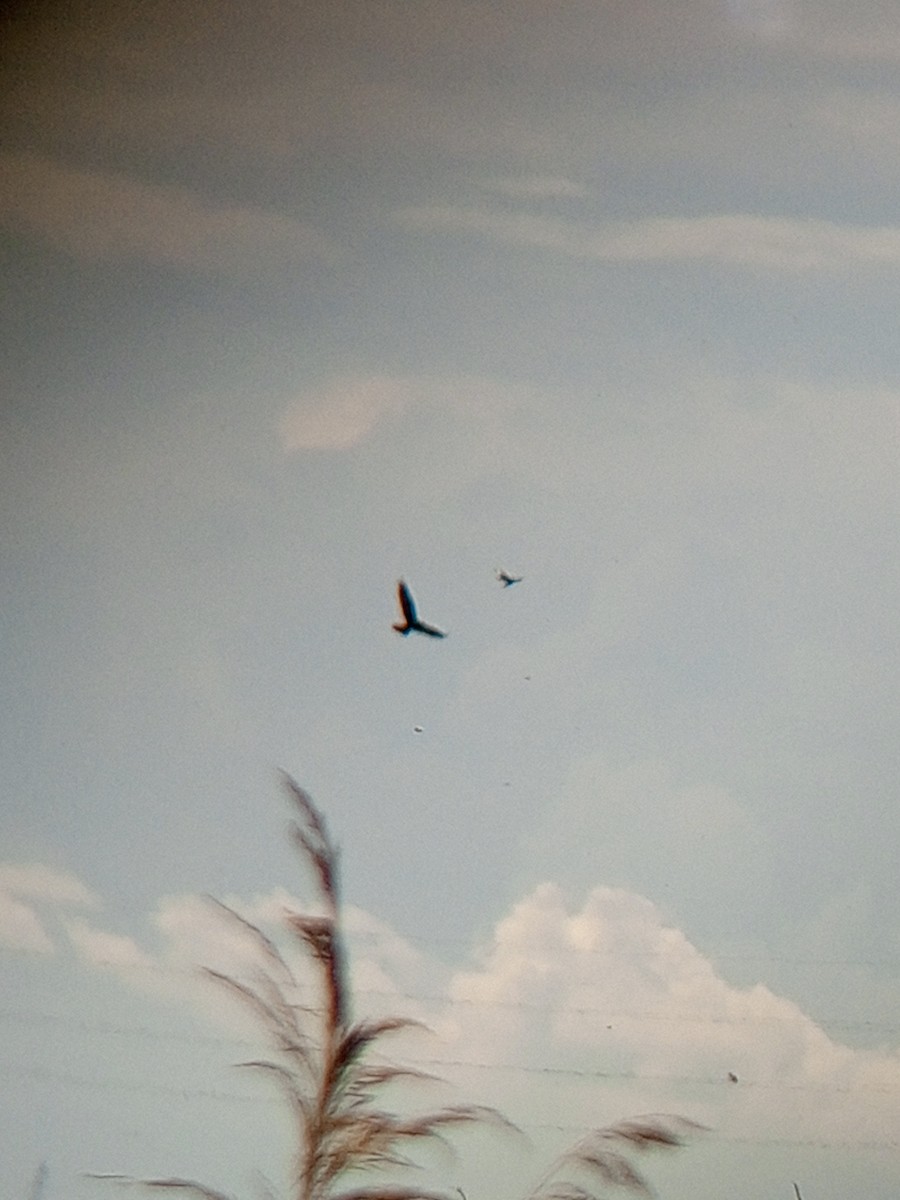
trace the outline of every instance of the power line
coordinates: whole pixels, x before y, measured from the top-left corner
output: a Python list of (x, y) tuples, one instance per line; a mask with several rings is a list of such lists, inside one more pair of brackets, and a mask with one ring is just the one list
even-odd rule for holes
[(37, 1066), (31, 1066), (19, 1063), (4, 1062), (0, 1064), (5, 1075), (100, 1091), (114, 1091), (139, 1094), (149, 1094), (193, 1100), (215, 1101), (256, 1104), (261, 1103), (268, 1104), (281, 1103), (280, 1097), (251, 1095), (219, 1090), (177, 1086), (152, 1082), (90, 1077)]
[[(62, 1071), (0, 1061), (0, 1066), (6, 1077), (28, 1078), (60, 1085), (102, 1091), (155, 1095), (192, 1102), (196, 1101), (248, 1105), (280, 1105), (284, 1102), (277, 1094), (269, 1096), (220, 1090), (82, 1076)], [(801, 1147), (832, 1150), (900, 1151), (900, 1141), (881, 1139), (847, 1139), (744, 1137), (722, 1134), (710, 1129), (704, 1136), (713, 1142), (735, 1145), (797, 1148)], [(524, 1132), (558, 1132), (577, 1138), (592, 1132), (592, 1126), (521, 1122), (518, 1127)], [(591, 1073), (607, 1079), (646, 1079), (655, 1077)], [(491, 1064), (480, 1064), (489, 1068)]]
[[(745, 964), (761, 963), (820, 968), (824, 967), (863, 968), (878, 970), (890, 969), (900, 972), (900, 959), (851, 959), (832, 957), (806, 957), (766, 951), (749, 953), (718, 951), (714, 948), (703, 947), (694, 942), (685, 934), (686, 941), (699, 955), (719, 963), (730, 962)], [(616, 946), (612, 947), (579, 947), (578, 956), (618, 959), (624, 961), (641, 961), (658, 959), (659, 950), (635, 950)], [(449, 946), (465, 949), (470, 955), (478, 945), (477, 940), (431, 938), (403, 935), (398, 935), (402, 942), (417, 946)], [(376, 934), (351, 932), (346, 934), (349, 945), (380, 946), (381, 940)], [(44, 953), (20, 947), (0, 945), (0, 954), (16, 955), (41, 961), (46, 960)], [(152, 970), (157, 969), (157, 964), (140, 964), (104, 963), (100, 960), (93, 960), (93, 965), (110, 965), (119, 969)], [(161, 970), (190, 972), (191, 968), (158, 965)]]
[[(720, 1133), (713, 1129), (707, 1129), (703, 1135), (703, 1140), (725, 1145), (766, 1147), (809, 1148), (825, 1150), (871, 1150), (900, 1151), (900, 1141), (832, 1139), (810, 1138), (745, 1137)], [(574, 1138), (582, 1137), (593, 1131), (588, 1127), (541, 1123), (524, 1123), (519, 1126), (524, 1132), (558, 1132)]]
[[(686, 1084), (732, 1088), (735, 1082), (724, 1076), (686, 1076), (550, 1066), (531, 1066), (523, 1064), (486, 1063), (470, 1060), (433, 1058), (429, 1059), (411, 1058), (413, 1065), (445, 1069), (449, 1067), (502, 1072), (518, 1072), (537, 1075), (619, 1082), (623, 1081)], [(791, 1084), (741, 1079), (741, 1088), (760, 1089), (781, 1092), (808, 1092), (818, 1094), (867, 1094), (900, 1095), (900, 1087), (873, 1086), (855, 1087), (843, 1085)]]
[[(456, 1069), (578, 1080), (592, 1080), (608, 1082), (638, 1082), (733, 1088), (734, 1082), (727, 1075), (701, 1076), (528, 1064), (522, 1063), (486, 1062), (475, 1059), (453, 1058), (435, 1056), (427, 1057), (403, 1054), (403, 1061), (414, 1067), (443, 1070)], [(860, 1087), (845, 1085), (777, 1082), (742, 1078), (740, 1085), (743, 1089), (823, 1095), (900, 1095), (900, 1086), (867, 1085)], [(167, 1040), (195, 1044), (229, 1045), (235, 1048), (252, 1049), (258, 1047), (259, 1041), (209, 1038), (194, 1038), (188, 1035), (170, 1036), (136, 1028), (129, 1029), (111, 1026), (98, 1026), (92, 1031), (100, 1035), (128, 1036), (150, 1041)], [(20, 1064), (19, 1070), (46, 1072), (42, 1067), (31, 1068)], [(144, 1085), (123, 1083), (115, 1085), (139, 1089)], [(174, 1088), (172, 1094), (182, 1094), (182, 1089)]]
[[(888, 1034), (900, 1033), (900, 1023), (815, 1015), (801, 1011), (789, 1016), (730, 1016), (707, 1013), (631, 1009), (619, 1010), (591, 1006), (485, 998), (455, 997), (440, 993), (421, 993), (371, 988), (354, 988), (354, 995), (365, 999), (439, 1006), (451, 1009), (495, 1009), (528, 1013), (593, 1018), (607, 1026), (623, 1022), (696, 1025), (720, 1027), (787, 1027), (806, 1021), (836, 1029), (856, 1030)], [(67, 1020), (60, 1015), (0, 1009), (0, 1020)], [(317, 992), (315, 985), (298, 984), (298, 991)], [(202, 972), (198, 970), (188, 973), (193, 979), (204, 979)], [(254, 979), (235, 975), (237, 981), (252, 984)], [(314, 1003), (310, 1008), (311, 1013), (322, 1013)], [(153, 971), (167, 972), (165, 967), (151, 967)]]

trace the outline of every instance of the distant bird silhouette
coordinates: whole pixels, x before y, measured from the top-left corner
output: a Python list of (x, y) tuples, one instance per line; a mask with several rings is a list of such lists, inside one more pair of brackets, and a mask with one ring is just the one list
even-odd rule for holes
[(439, 629), (423, 622), (418, 618), (416, 606), (409, 588), (404, 581), (400, 580), (397, 588), (398, 600), (404, 619), (403, 623), (393, 623), (393, 629), (405, 636), (412, 632), (418, 632), (436, 638), (442, 638), (447, 635)]
[(522, 581), (523, 577), (519, 576), (514, 576), (502, 569), (497, 569), (496, 574), (497, 579), (503, 584), (504, 588), (510, 587), (517, 583)]
[(727, 1076), (729, 1081), (732, 1083), (738, 1083), (738, 1077), (736, 1073), (729, 1071)]

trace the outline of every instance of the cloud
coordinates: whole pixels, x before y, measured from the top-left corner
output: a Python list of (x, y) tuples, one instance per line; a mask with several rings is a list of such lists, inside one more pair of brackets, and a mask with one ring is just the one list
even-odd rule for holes
[[(209, 1015), (208, 990), (205, 984), (198, 990), (202, 968), (209, 967), (238, 977), (248, 975), (254, 964), (254, 943), (246, 930), (206, 896), (189, 893), (161, 898), (149, 920), (157, 935), (155, 948), (144, 948), (135, 937), (109, 932), (78, 919), (66, 922), (67, 932), (80, 959), (87, 965), (112, 971), (125, 983), (136, 990), (173, 999), (187, 999), (194, 1003), (200, 998), (200, 1005)], [(249, 920), (263, 926), (277, 924), (287, 907), (297, 908), (299, 902), (281, 888), (246, 904), (233, 897), (234, 908)]]
[[(464, 20), (450, 19), (445, 4), (422, 1), (413, 14), (403, 0), (388, 0), (375, 10), (355, 10), (351, 21), (341, 5), (320, 5), (314, 13), (281, 2), (272, 6), (267, 22), (225, 19), (215, 6), (206, 5), (202, 21), (169, 4), (163, 21), (157, 8), (142, 12), (126, 30), (115, 20), (97, 20), (87, 32), (74, 17), (54, 22), (11, 82), (10, 120), (36, 139), (72, 147), (123, 146), (195, 155), (198, 146), (224, 148), (232, 164), (235, 148), (255, 164), (264, 156), (284, 166), (312, 147), (333, 151), (336, 145), (382, 156), (392, 143), (435, 148), (497, 162), (516, 158), (558, 165), (561, 155), (585, 157), (582, 147), (593, 147), (606, 110), (597, 102), (607, 91), (597, 85), (585, 105), (583, 81), (619, 71), (626, 62), (654, 78), (677, 67), (690, 74), (710, 51), (720, 55), (728, 21), (705, 4), (681, 5), (678, 22), (649, 6), (625, 6), (613, 13), (587, 0), (567, 4), (564, 21), (546, 0), (523, 0), (518, 6), (468, 4)], [(568, 81), (583, 83), (575, 102), (565, 103)], [(241, 63), (241, 88), (222, 64)], [(303, 70), (297, 71), (297, 47), (302, 47)], [(548, 81), (556, 101), (547, 105)]]
[(74, 257), (89, 261), (134, 260), (201, 271), (263, 270), (333, 257), (337, 251), (329, 240), (313, 228), (275, 211), (237, 205), (213, 203), (187, 188), (145, 182), (120, 173), (79, 169), (27, 152), (0, 155), (3, 186), (0, 190), (0, 224), (20, 232), (39, 235)]
[(116, 934), (93, 927), (79, 919), (66, 922), (67, 929), (74, 948), (82, 960), (89, 965), (116, 970), (153, 969), (157, 965), (152, 957), (141, 949), (131, 936)]
[[(352, 906), (345, 913), (359, 1015), (398, 1013), (420, 1018), (435, 1031), (436, 1039), (402, 1034), (391, 1047), (395, 1057), (446, 1076), (467, 1096), (498, 1104), (517, 1121), (578, 1126), (648, 1110), (673, 1111), (743, 1137), (852, 1142), (891, 1139), (900, 1111), (900, 1054), (895, 1046), (860, 1051), (833, 1039), (801, 1007), (760, 982), (742, 988), (726, 980), (707, 957), (645, 897), (624, 887), (594, 887), (578, 905), (567, 901), (560, 885), (548, 881), (531, 890), (499, 920), (475, 960), (452, 969), (427, 956), (375, 916)], [(200, 982), (190, 967), (202, 962), (247, 979), (254, 963), (253, 939), (200, 896), (184, 895), (163, 899), (152, 921), (164, 939), (157, 954), (145, 950), (133, 939), (70, 922), (72, 940), (85, 962), (114, 969), (128, 985), (189, 1006), (215, 1026), (249, 1036), (256, 1032), (225, 994)], [(276, 918), (288, 907), (306, 907), (281, 889), (234, 906), (278, 938)]]
[(486, 181), (482, 186), (487, 190), (518, 199), (584, 199), (591, 193), (584, 186), (563, 176), (538, 175), (527, 175), (519, 177), (511, 176)]
[(794, 25), (793, 15), (790, 5), (783, 0), (727, 0), (726, 7), (729, 14), (738, 26), (761, 38), (779, 38), (785, 36)]
[[(774, 54), (760, 86), (748, 95), (747, 43), (834, 58), (891, 59), (899, 41), (880, 11), (867, 16), (858, 6), (802, 12), (792, 0), (728, 0), (680, 5), (677, 23), (663, 6), (610, 6), (572, 0), (563, 19), (545, 0), (523, 0), (520, 6), (468, 5), (465, 20), (450, 20), (440, 3), (417, 4), (414, 20), (400, 0), (389, 1), (349, 22), (341, 6), (320, 6), (314, 17), (289, 5), (274, 4), (268, 21), (226, 20), (212, 5), (199, 23), (170, 4), (162, 21), (156, 8), (143, 12), (126, 31), (117, 21), (98, 21), (87, 31), (73, 16), (54, 23), (11, 79), (6, 124), (27, 144), (96, 155), (98, 146), (139, 156), (139, 161), (194, 160), (198, 147), (215, 148), (207, 160), (254, 170), (265, 162), (279, 174), (300, 164), (304, 182), (319, 154), (375, 155), (380, 163), (398, 146), (411, 153), (443, 152), (499, 171), (538, 170), (550, 177), (572, 171), (594, 173), (599, 162), (615, 177), (618, 160), (665, 168), (674, 158), (690, 163), (702, 156), (703, 177), (748, 167), (756, 180), (774, 171), (809, 180), (810, 145), (804, 137), (784, 145), (784, 81), (803, 87), (808, 78), (802, 63), (781, 69)], [(726, 97), (716, 81), (728, 61), (736, 66)], [(221, 63), (242, 62), (242, 87), (237, 89)], [(647, 80), (638, 106), (624, 83)], [(197, 29), (203, 27), (202, 70), (197, 70)], [(296, 46), (304, 48), (304, 70), (297, 71)]]
[(0, 890), (0, 945), (10, 949), (32, 953), (49, 954), (54, 952), (54, 945), (38, 916), (33, 909)]
[[(161, 897), (149, 921), (158, 935), (156, 950), (144, 949), (134, 937), (107, 932), (82, 921), (69, 921), (66, 926), (76, 951), (87, 964), (119, 972), (123, 981), (140, 990), (160, 991), (159, 981), (152, 976), (169, 977), (166, 991), (171, 995), (191, 994), (199, 967), (208, 967), (243, 979), (252, 974), (257, 962), (255, 940), (250, 931), (209, 897), (190, 893)], [(354, 948), (353, 963), (355, 983), (378, 997), (381, 991), (406, 991), (434, 969), (425, 957), (389, 926), (361, 908), (346, 906), (344, 919), (347, 935)], [(253, 925), (277, 936), (287, 912), (311, 912), (316, 908), (281, 887), (251, 897), (227, 896), (222, 903)]]
[[(807, 117), (815, 137), (832, 145), (842, 145), (847, 154), (857, 156), (882, 170), (890, 169), (900, 149), (900, 100), (894, 91), (875, 89), (863, 91), (846, 86), (831, 89), (811, 99), (807, 107)], [(895, 48), (896, 59), (900, 63), (900, 37)]]
[(8, 864), (0, 864), (0, 890), (19, 896), (65, 906), (97, 908), (101, 900), (73, 873), (40, 864)]
[[(143, 945), (138, 938), (105, 930), (78, 919), (65, 923), (75, 953), (86, 966), (109, 973), (132, 992), (191, 1011), (214, 1028), (247, 1043), (260, 1035), (258, 1020), (224, 986), (208, 977), (206, 967), (236, 980), (249, 981), (258, 978), (258, 944), (248, 927), (232, 917), (208, 897), (190, 893), (161, 898), (149, 920), (156, 933), (155, 946)], [(416, 995), (434, 993), (436, 972), (444, 979), (448, 974), (384, 923), (359, 908), (348, 906), (345, 912), (345, 927), (351, 949), (353, 987), (368, 1014), (405, 1015), (418, 1020), (427, 1018), (429, 1009)], [(224, 900), (228, 907), (276, 941), (287, 962), (295, 964), (299, 1002), (315, 1005), (319, 999), (315, 973), (297, 943), (283, 933), (285, 912), (309, 912), (315, 908), (280, 887), (247, 899), (231, 895)], [(411, 1034), (408, 1043), (421, 1052), (420, 1035)]]
[[(162, 897), (149, 921), (159, 935), (156, 949), (144, 948), (135, 937), (103, 930), (82, 920), (67, 921), (67, 930), (77, 954), (86, 964), (118, 972), (124, 981), (140, 990), (159, 991), (158, 981), (153, 976), (169, 976), (168, 992), (172, 995), (180, 994), (179, 976), (192, 976), (203, 966), (209, 965), (219, 970), (240, 974), (252, 959), (252, 940), (215, 905), (208, 898), (195, 894)], [(252, 920), (252, 905), (241, 909)], [(286, 893), (276, 893), (270, 899), (273, 904)]]
[(156, 947), (142, 945), (138, 938), (105, 930), (82, 920), (67, 921), (66, 928), (76, 954), (85, 965), (112, 974), (129, 990), (199, 1013), (206, 1022), (241, 1036), (254, 1031), (248, 1017), (231, 998), (205, 975), (204, 968), (211, 968), (237, 978), (246, 977), (254, 970), (254, 944), (249, 935), (206, 897), (194, 894), (162, 897), (149, 921), (157, 932)]
[(789, 272), (842, 271), (865, 266), (900, 267), (900, 226), (849, 226), (821, 220), (804, 220), (736, 214), (696, 217), (666, 217), (588, 225), (522, 211), (511, 213), (485, 208), (434, 205), (405, 207), (395, 214), (396, 221), (408, 229), (434, 233), (472, 234), (495, 241), (549, 251), (575, 258), (612, 262), (648, 263), (702, 261), (743, 268)]
[(525, 390), (486, 379), (463, 377), (450, 379), (422, 376), (370, 376), (339, 376), (301, 396), (285, 410), (278, 423), (278, 435), (282, 449), (288, 453), (308, 450), (345, 449), (367, 439), (381, 423), (418, 410), (466, 412), (482, 427), (524, 400)]
[(35, 903), (58, 908), (83, 907), (96, 908), (100, 900), (85, 884), (72, 873), (40, 864), (20, 864), (0, 863), (0, 945), (15, 950), (45, 954), (54, 953), (54, 944), (35, 908)]
[(743, 1135), (847, 1140), (891, 1137), (900, 1109), (900, 1059), (896, 1047), (875, 1052), (856, 1050), (832, 1040), (799, 1006), (760, 983), (741, 989), (721, 977), (707, 958), (644, 897), (622, 888), (600, 887), (591, 890), (580, 908), (569, 909), (559, 885), (545, 882), (519, 902), (497, 926), (478, 969), (458, 971), (450, 985), (450, 1002), (435, 1023), (447, 1057), (485, 1064), (529, 1064), (536, 1077), (520, 1077), (533, 1117), (542, 1101), (537, 1086), (554, 1085), (554, 1121), (585, 1121), (583, 1083), (592, 1078), (620, 1090), (643, 1107), (673, 1107), (718, 1129), (739, 1128)]
[(282, 448), (288, 453), (306, 450), (345, 449), (363, 440), (386, 417), (399, 415), (416, 402), (415, 381), (387, 377), (371, 376), (358, 378), (348, 377), (337, 379), (297, 401), (288, 408), (279, 421), (278, 432)]
[(449, 979), (449, 970), (431, 956), (424, 953), (386, 923), (365, 910), (355, 906), (347, 906), (344, 915), (344, 924), (351, 950), (353, 986), (359, 993), (369, 1011), (377, 1015), (402, 1014), (428, 1023), (432, 1014), (433, 1006), (426, 997), (443, 988)]

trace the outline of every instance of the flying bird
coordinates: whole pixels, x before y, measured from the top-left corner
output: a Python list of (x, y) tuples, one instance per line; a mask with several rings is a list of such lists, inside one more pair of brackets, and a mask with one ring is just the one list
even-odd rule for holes
[(522, 581), (523, 577), (519, 576), (515, 576), (502, 569), (497, 569), (496, 574), (497, 579), (503, 584), (504, 588), (510, 587), (517, 583)]
[(412, 632), (418, 632), (436, 638), (442, 638), (447, 635), (441, 630), (422, 621), (418, 617), (415, 603), (410, 590), (405, 581), (399, 580), (397, 589), (398, 599), (404, 619), (403, 623), (393, 623), (393, 629), (405, 636)]

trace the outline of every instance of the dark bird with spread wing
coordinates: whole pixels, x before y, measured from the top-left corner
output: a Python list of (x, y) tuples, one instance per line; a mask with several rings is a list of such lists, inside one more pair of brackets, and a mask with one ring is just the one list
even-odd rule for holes
[(399, 580), (397, 591), (399, 604), (404, 618), (403, 623), (394, 623), (392, 628), (406, 637), (412, 632), (418, 632), (436, 638), (442, 638), (446, 636), (443, 631), (420, 620), (417, 614), (416, 606), (410, 590), (405, 581)]
[(498, 568), (496, 572), (497, 579), (503, 584), (504, 589), (522, 581), (523, 577), (512, 575), (503, 569)]

